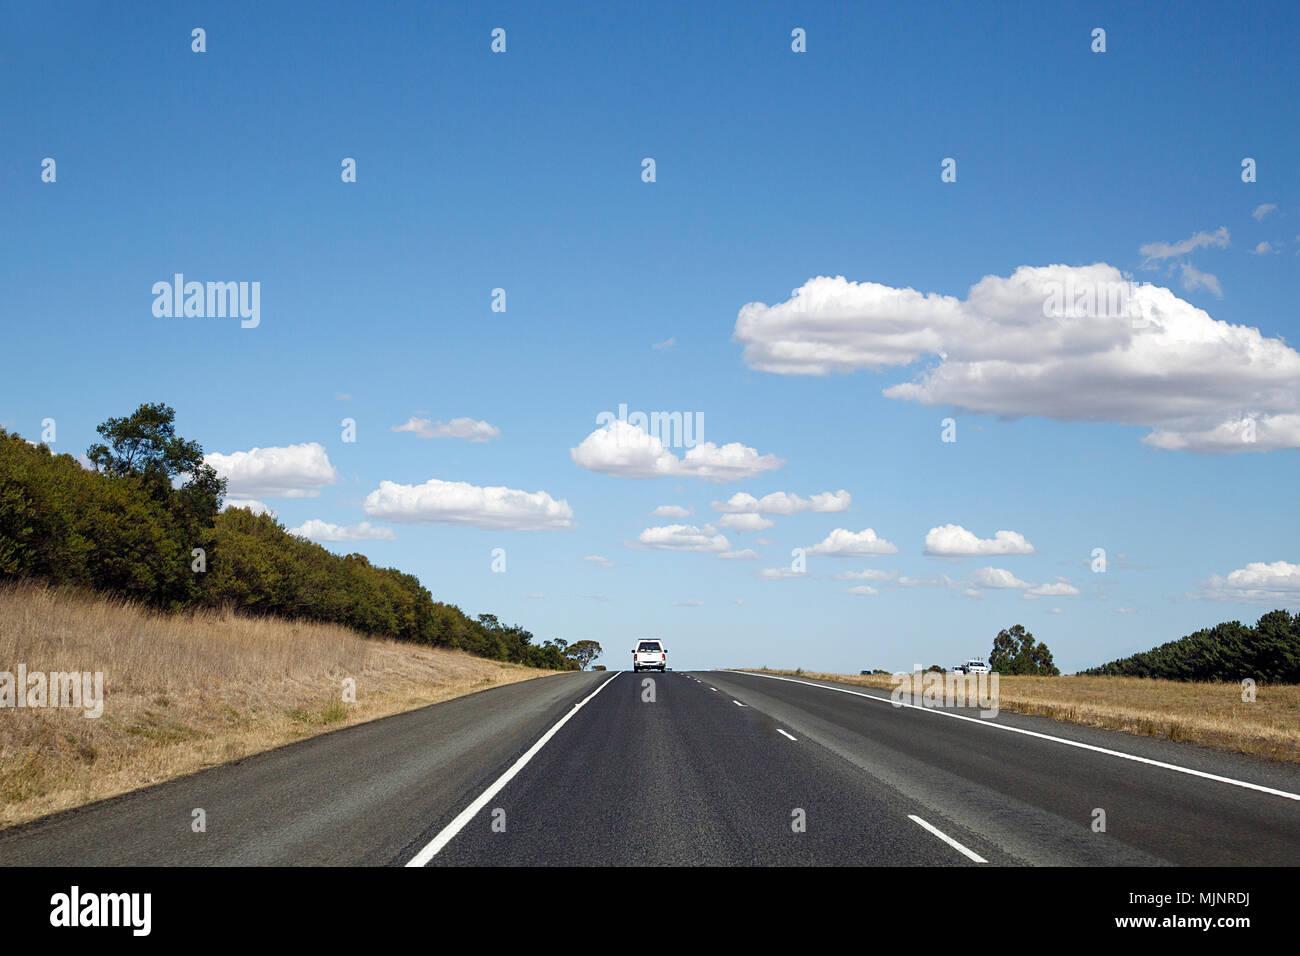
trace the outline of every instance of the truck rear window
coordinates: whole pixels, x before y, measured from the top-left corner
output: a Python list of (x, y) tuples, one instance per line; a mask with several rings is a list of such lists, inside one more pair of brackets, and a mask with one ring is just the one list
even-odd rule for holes
[(662, 649), (658, 642), (652, 642), (644, 641), (639, 644), (637, 650), (640, 652), (658, 652)]

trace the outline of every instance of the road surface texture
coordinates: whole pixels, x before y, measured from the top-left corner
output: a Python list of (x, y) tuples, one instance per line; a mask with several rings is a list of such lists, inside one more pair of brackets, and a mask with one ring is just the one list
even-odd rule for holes
[[(599, 672), (542, 678), (499, 688), (329, 734), (131, 794), (0, 832), (0, 865), (921, 865), (1294, 865), (1300, 862), (1300, 768), (1234, 754), (1012, 714), (982, 721), (972, 709), (894, 708), (885, 692), (824, 682), (725, 672)], [(206, 811), (207, 832), (190, 829), (195, 808)]]

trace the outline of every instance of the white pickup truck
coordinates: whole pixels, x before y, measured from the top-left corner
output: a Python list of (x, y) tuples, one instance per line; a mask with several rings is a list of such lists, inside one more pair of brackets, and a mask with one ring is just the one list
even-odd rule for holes
[(659, 640), (648, 639), (639, 641), (637, 645), (633, 650), (633, 659), (634, 671), (657, 669), (662, 672), (666, 670), (666, 650)]

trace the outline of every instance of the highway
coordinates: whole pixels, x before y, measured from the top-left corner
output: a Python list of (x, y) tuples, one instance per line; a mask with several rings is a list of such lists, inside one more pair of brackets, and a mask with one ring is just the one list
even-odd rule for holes
[[(801, 679), (713, 671), (656, 673), (594, 672), (542, 678), (491, 690), (339, 731), (0, 833), (0, 865), (604, 865), (1103, 866), (1222, 865), (1270, 866), (1300, 864), (1300, 767), (1205, 748), (1004, 713), (986, 722), (969, 710), (939, 712), (891, 706), (886, 692)], [(206, 833), (190, 828), (195, 807), (206, 811)]]

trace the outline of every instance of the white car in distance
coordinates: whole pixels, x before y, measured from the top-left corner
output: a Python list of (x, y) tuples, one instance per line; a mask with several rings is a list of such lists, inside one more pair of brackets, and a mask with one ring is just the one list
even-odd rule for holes
[(647, 639), (639, 641), (633, 652), (634, 671), (649, 670), (656, 669), (662, 672), (666, 670), (666, 650), (660, 641)]

